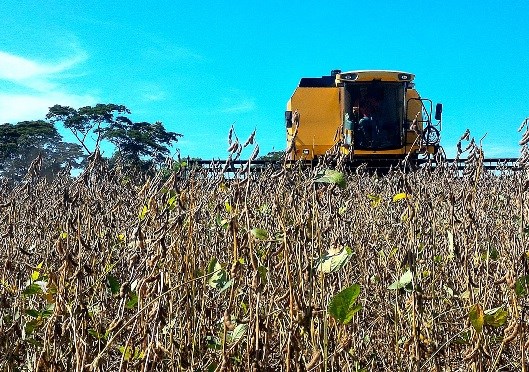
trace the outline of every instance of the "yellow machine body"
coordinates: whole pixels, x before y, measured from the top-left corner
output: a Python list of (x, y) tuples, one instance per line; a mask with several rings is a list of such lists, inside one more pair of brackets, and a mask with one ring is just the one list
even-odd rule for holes
[[(437, 124), (432, 124), (432, 104), (430, 100), (421, 98), (414, 86), (414, 74), (396, 71), (332, 71), (331, 75), (318, 78), (302, 78), (286, 106), (287, 146), (288, 158), (292, 160), (311, 160), (326, 153), (332, 149), (338, 149), (343, 153), (362, 158), (402, 158), (409, 154), (427, 153), (432, 154), (438, 150), (439, 146), (442, 107), (439, 103), (436, 108)], [(373, 119), (377, 114), (381, 118)], [(367, 123), (374, 123), (369, 127)]]

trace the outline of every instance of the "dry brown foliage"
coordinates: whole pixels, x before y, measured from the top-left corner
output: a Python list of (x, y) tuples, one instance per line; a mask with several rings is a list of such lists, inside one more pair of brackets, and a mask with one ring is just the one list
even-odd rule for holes
[[(13, 190), (4, 185), (0, 190), (0, 370), (109, 371), (132, 370), (152, 371), (305, 370), (380, 370), (397, 371), (522, 370), (529, 342), (526, 312), (527, 306), (529, 209), (528, 179), (525, 171), (486, 173), (474, 164), (463, 175), (446, 165), (412, 172), (392, 171), (382, 176), (360, 170), (346, 172), (347, 186), (314, 182), (315, 169), (268, 169), (224, 179), (210, 170), (187, 169), (141, 182), (116, 170), (105, 169), (96, 158), (86, 172), (73, 180), (63, 174), (50, 184), (34, 175)], [(326, 310), (334, 294), (357, 282), (362, 287), (358, 302), (363, 306), (347, 325), (336, 321)], [(330, 250), (336, 252), (347, 246), (353, 251), (349, 261), (339, 271), (324, 274), (315, 269), (315, 260)], [(408, 270), (414, 275), (411, 283), (401, 289), (387, 289)], [(216, 288), (210, 277), (221, 273), (224, 290)]]

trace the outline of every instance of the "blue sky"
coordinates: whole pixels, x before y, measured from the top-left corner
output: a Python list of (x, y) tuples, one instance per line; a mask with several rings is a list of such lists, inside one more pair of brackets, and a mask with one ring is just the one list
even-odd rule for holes
[(184, 135), (177, 145), (183, 155), (211, 158), (226, 158), (228, 131), (232, 124), (242, 141), (255, 129), (262, 155), (285, 147), (284, 111), (286, 103), (301, 78), (327, 75), (331, 70), (384, 69), (408, 71), (416, 75), (416, 86), (422, 96), (444, 104), (442, 142), (448, 154), (453, 156), (458, 138), (468, 128), (477, 140), (486, 134), (484, 148), (486, 157), (518, 156), (519, 125), (529, 113), (529, 1), (521, 0), (506, 2), (494, 1), (286, 1), (249, 2), (233, 1), (159, 1), (155, 2), (58, 0), (1, 0), (0, 12), (0, 123), (44, 118), (49, 106), (56, 104), (78, 107), (100, 103), (125, 104), (132, 112), (133, 121), (162, 121), (167, 129)]

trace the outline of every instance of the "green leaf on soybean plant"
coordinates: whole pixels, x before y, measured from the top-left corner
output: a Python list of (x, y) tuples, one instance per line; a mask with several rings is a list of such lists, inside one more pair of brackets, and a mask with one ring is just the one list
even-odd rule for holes
[(34, 330), (39, 327), (42, 323), (40, 320), (36, 319), (35, 319), (25, 323), (24, 328), (25, 335), (28, 336), (32, 334), (33, 334)]
[(248, 324), (238, 324), (233, 331), (231, 337), (232, 341), (235, 342), (244, 336), (248, 328)]
[(469, 314), (469, 318), (472, 325), (476, 332), (481, 333), (483, 326), (485, 322), (485, 315), (482, 307), (479, 303), (475, 303), (470, 309)]
[(49, 318), (52, 314), (53, 315), (55, 307), (55, 303), (50, 303), (40, 311), (40, 316), (45, 319), (45, 318)]
[(353, 253), (350, 247), (347, 246), (337, 253), (331, 252), (326, 253), (316, 260), (315, 265), (316, 270), (325, 273), (330, 273), (339, 271), (350, 259)]
[(23, 290), (22, 294), (25, 295), (30, 295), (39, 294), (43, 293), (43, 290), (41, 286), (38, 282), (36, 282), (29, 285)]
[(93, 337), (96, 339), (103, 339), (104, 337), (104, 335), (100, 334), (96, 329), (90, 328), (89, 330), (88, 328), (88, 333)]
[(170, 210), (171, 210), (175, 209), (178, 204), (177, 201), (178, 203), (177, 195), (174, 195), (168, 199), (167, 204)]
[(499, 253), (496, 247), (491, 247), (488, 252), (488, 258), (489, 258), (495, 261), (499, 258)]
[(127, 347), (123, 346), (117, 346), (118, 350), (122, 353), (123, 357), (123, 360), (127, 361), (127, 362), (131, 360), (133, 355), (133, 351), (132, 347), (128, 346)]
[(268, 231), (259, 228), (255, 228), (250, 231), (251, 235), (260, 240), (264, 240), (268, 239)]
[(360, 293), (360, 284), (353, 284), (336, 294), (331, 300), (328, 307), (328, 311), (330, 315), (338, 321), (343, 324), (347, 324), (351, 321), (354, 314), (361, 310), (362, 306), (355, 303)]
[(490, 309), (484, 311), (484, 323), (491, 326), (495, 327), (499, 327), (504, 325), (506, 323), (508, 315), (508, 311), (504, 310), (502, 306), (496, 308)]
[(527, 295), (527, 289), (529, 285), (529, 276), (520, 276), (515, 282), (515, 292), (518, 297), (523, 297)]
[(388, 289), (392, 289), (392, 290), (404, 288), (405, 287), (412, 282), (413, 278), (413, 273), (409, 270), (402, 274), (400, 278), (389, 286)]
[(229, 220), (225, 219), (222, 219), (220, 215), (217, 214), (215, 219), (216, 225), (226, 230), (229, 226)]
[(221, 350), (222, 348), (222, 342), (220, 338), (216, 336), (211, 335), (207, 335), (209, 336), (206, 336), (207, 346), (207, 348), (217, 350)]
[(263, 266), (259, 266), (257, 270), (258, 273), (262, 281), (265, 285), (267, 281), (267, 276), (268, 270), (267, 268)]
[(131, 309), (137, 306), (138, 302), (138, 296), (136, 292), (135, 291), (129, 293), (130, 298), (129, 299), (126, 303), (125, 306), (127, 309)]
[(109, 274), (108, 273), (107, 278), (108, 285), (111, 291), (112, 295), (116, 295), (120, 290), (120, 285), (118, 281), (113, 275)]
[(344, 174), (335, 170), (327, 169), (322, 173), (317, 173), (316, 178), (315, 177), (314, 182), (321, 183), (326, 183), (335, 184), (339, 186), (341, 188), (345, 188), (346, 186), (346, 180)]
[(210, 276), (208, 280), (208, 284), (213, 288), (223, 291), (231, 286), (232, 281), (228, 280), (228, 276), (226, 270), (222, 268), (221, 264), (217, 260), (216, 258), (212, 258), (208, 264), (207, 273)]
[(219, 293), (221, 293), (228, 289), (229, 288), (233, 285), (233, 280), (227, 280), (221, 288), (219, 288)]
[(25, 313), (30, 316), (34, 318), (38, 318), (41, 314), (40, 311), (33, 309), (28, 309), (24, 311), (26, 312)]

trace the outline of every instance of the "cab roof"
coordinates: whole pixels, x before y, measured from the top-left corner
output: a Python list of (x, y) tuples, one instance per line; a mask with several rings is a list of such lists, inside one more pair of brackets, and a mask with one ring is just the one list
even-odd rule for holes
[(371, 81), (376, 80), (392, 82), (396, 82), (413, 81), (415, 75), (410, 73), (401, 71), (383, 70), (352, 70), (354, 71), (340, 72), (336, 74), (336, 81)]
[(368, 82), (373, 81), (396, 82), (410, 82), (414, 80), (415, 75), (407, 72), (387, 70), (355, 70), (344, 72), (340, 70), (333, 70), (330, 75), (319, 78), (302, 78), (298, 86), (301, 87), (336, 87), (338, 84), (346, 82)]

